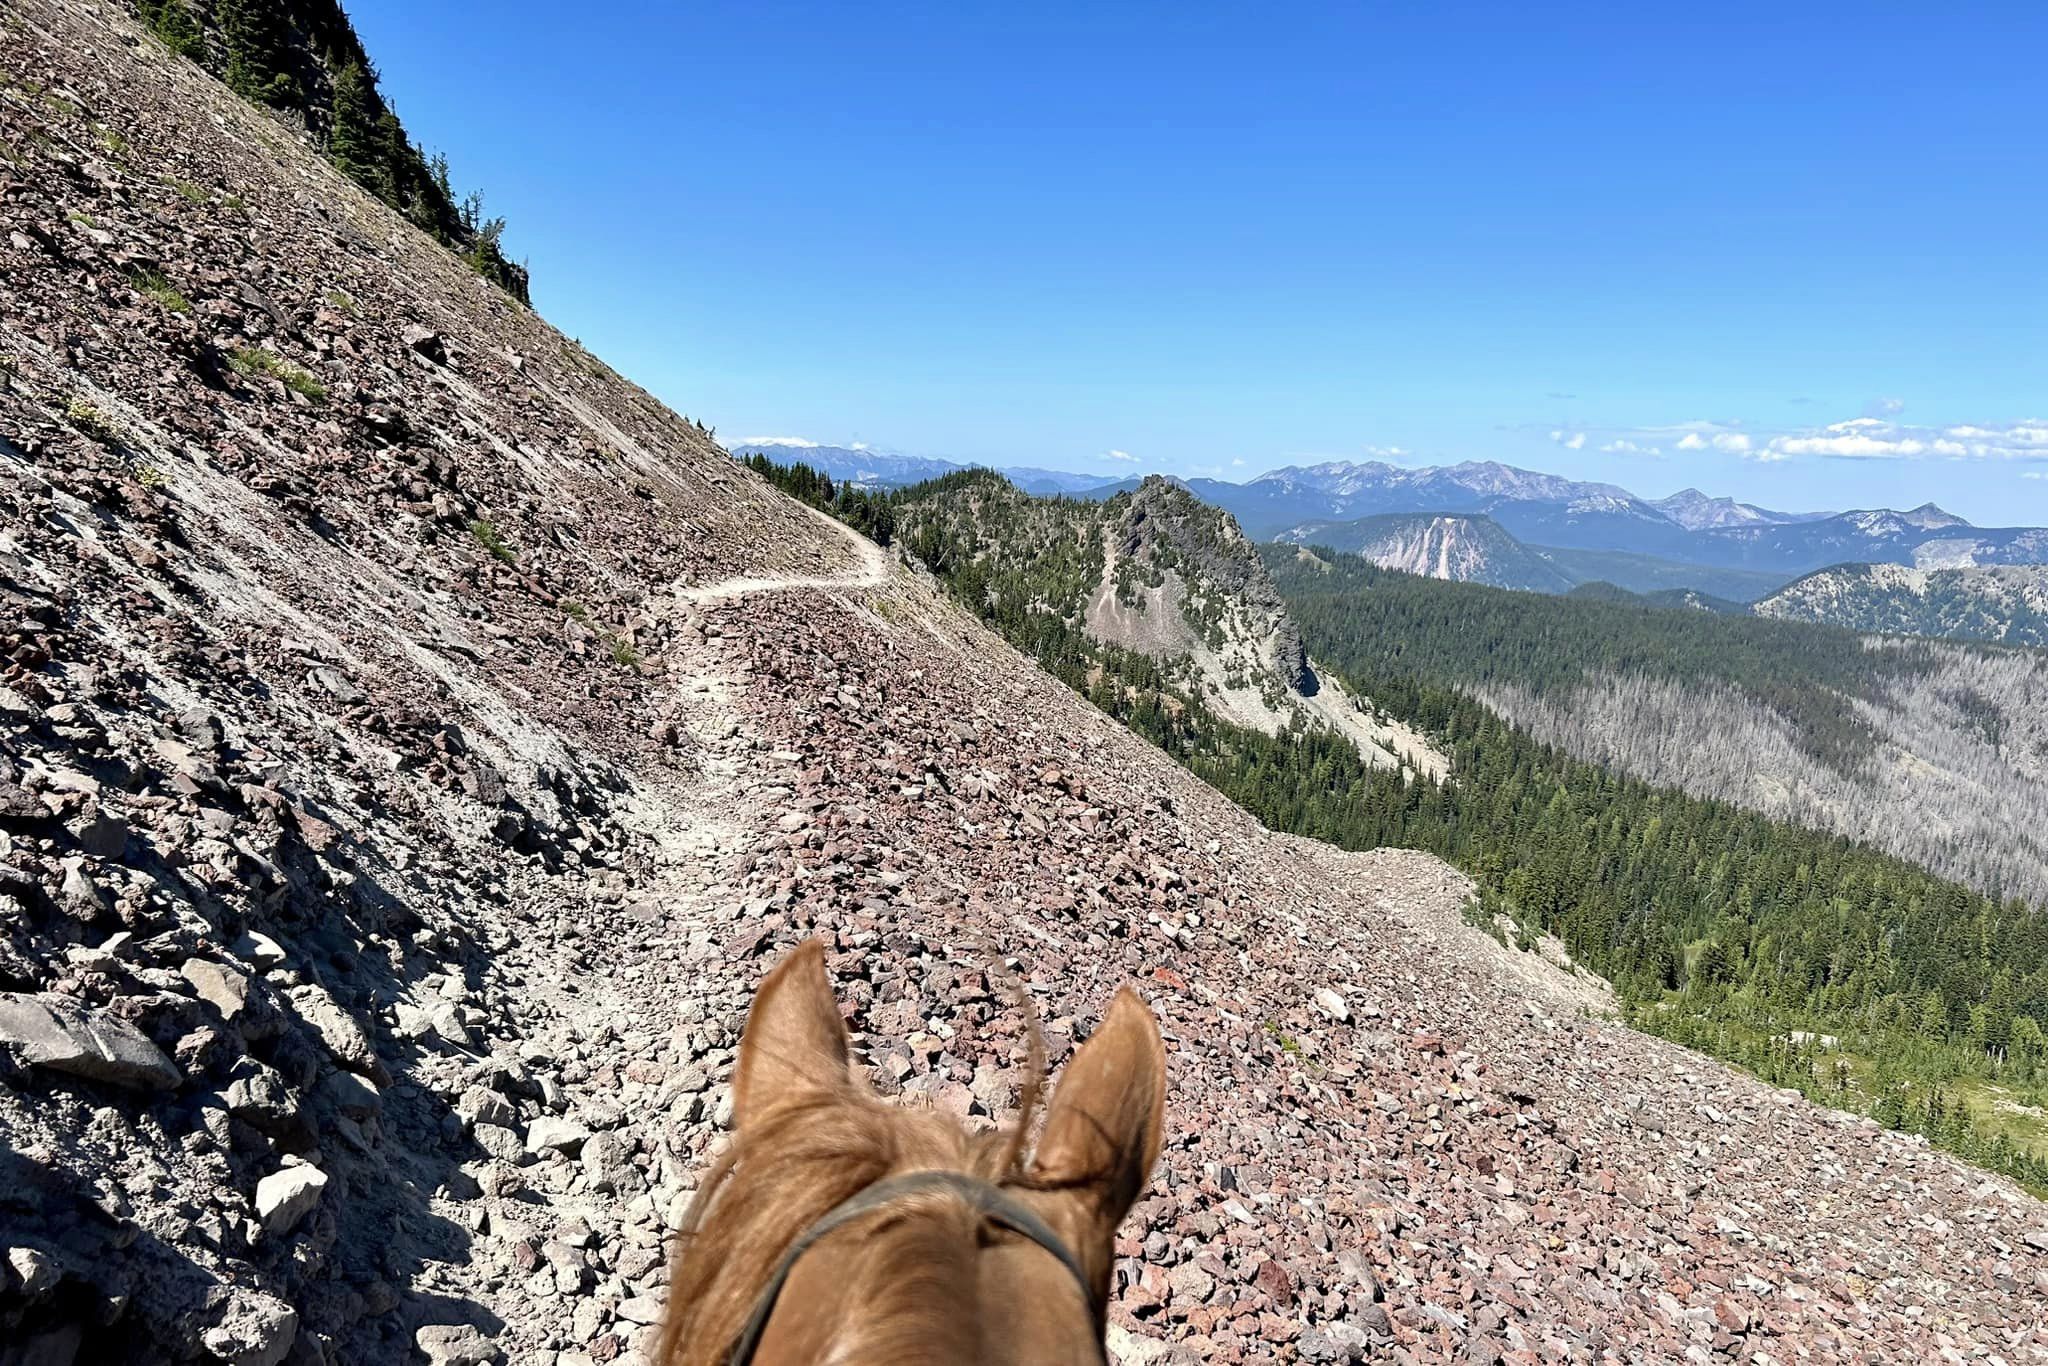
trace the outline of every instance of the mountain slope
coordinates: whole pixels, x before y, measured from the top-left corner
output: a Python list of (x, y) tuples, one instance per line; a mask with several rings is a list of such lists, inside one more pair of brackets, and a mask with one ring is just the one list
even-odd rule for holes
[(484, 218), (480, 193), (458, 202), (451, 186), (446, 158), (425, 156), (380, 93), (376, 69), (338, 0), (128, 0), (129, 6), (169, 50), (193, 59), (254, 105), (276, 111), (287, 127), (298, 129), (345, 174), (418, 227), (461, 253), (473, 269), (524, 303), (529, 301), (528, 270), (506, 258), (500, 242), (505, 223)]
[(1344, 522), (1311, 521), (1282, 532), (1274, 539), (1301, 545), (1318, 545), (1361, 556), (1382, 567), (1435, 578), (1537, 592), (1565, 592), (1577, 582), (1511, 536), (1489, 517), (1419, 513), (1381, 515)]
[(1926, 570), (1893, 565), (1843, 565), (1813, 573), (1756, 602), (1752, 609), (1758, 616), (1823, 623), (1858, 630), (1999, 641), (2037, 647), (2048, 646), (2048, 566), (2014, 566)]
[[(2039, 1357), (2048, 1209), (1976, 1168), (1589, 1015), (1578, 984), (1462, 923), (1468, 884), (1435, 858), (1280, 838), (1030, 665), (947, 598), (773, 490), (231, 96), (106, 7), (14, 0), (0, 14), (8, 189), (0, 205), (0, 573), (5, 575), (0, 872), (0, 1353), (43, 1363), (633, 1360), (648, 1339), (685, 1202), (731, 1127), (730, 1067), (750, 990), (779, 953), (821, 936), (868, 1076), (886, 1095), (987, 1119), (1017, 1104), (1021, 1029), (1005, 983), (1021, 981), (1059, 1063), (1124, 980), (1138, 981), (1170, 1041), (1169, 1145), (1126, 1226), (1107, 1316), (1119, 1358), (1468, 1360), (1545, 1353), (1664, 1361), (1729, 1349), (1781, 1358)], [(125, 167), (98, 159), (101, 129), (135, 149)]]

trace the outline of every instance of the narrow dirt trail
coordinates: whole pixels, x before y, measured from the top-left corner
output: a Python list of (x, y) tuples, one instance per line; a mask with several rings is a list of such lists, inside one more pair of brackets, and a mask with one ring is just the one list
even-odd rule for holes
[(738, 576), (713, 583), (677, 588), (676, 599), (683, 604), (702, 605), (768, 592), (809, 590), (824, 591), (877, 587), (888, 581), (891, 570), (891, 558), (881, 547), (826, 514), (806, 508), (813, 515), (847, 540), (858, 564), (855, 569), (836, 575), (808, 576)]

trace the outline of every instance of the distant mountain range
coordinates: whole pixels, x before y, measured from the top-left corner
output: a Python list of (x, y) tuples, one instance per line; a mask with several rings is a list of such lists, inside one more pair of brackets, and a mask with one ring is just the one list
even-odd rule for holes
[[(794, 439), (769, 439), (741, 443), (728, 449), (736, 458), (760, 454), (782, 464), (804, 463), (836, 480), (873, 488), (904, 487), (973, 466), (936, 458), (898, 455), (863, 446), (832, 446)], [(1119, 483), (1117, 476), (1089, 475), (1027, 467), (1002, 467), (997, 470), (1025, 492), (1040, 496), (1077, 493)]]
[(1522, 542), (1485, 513), (1388, 513), (1340, 522), (1311, 521), (1285, 530), (1273, 539), (1358, 554), (1380, 566), (1435, 578), (1534, 592), (1565, 593), (1583, 584), (1605, 583), (1638, 595), (1692, 591), (1744, 601), (1772, 591), (1784, 581), (1781, 575), (1692, 564), (1625, 551), (1533, 546)]
[[(1199, 478), (1178, 481), (1204, 501), (1231, 513), (1251, 538), (1352, 548), (1381, 564), (1481, 583), (1556, 593), (1599, 579), (1645, 594), (1689, 587), (1715, 597), (1751, 602), (1816, 569), (1849, 563), (1883, 563), (1931, 569), (2048, 562), (2048, 528), (1978, 528), (1930, 503), (1905, 511), (1783, 512), (1688, 488), (1664, 498), (1646, 499), (1616, 485), (1573, 480), (1487, 460), (1415, 469), (1378, 462), (1335, 462), (1280, 468), (1242, 484)], [(946, 460), (892, 455), (865, 448), (769, 442), (736, 446), (735, 454), (760, 452), (780, 461), (802, 460), (838, 479), (880, 487), (903, 486), (965, 467)], [(1139, 481), (1015, 466), (1001, 471), (1027, 493), (1102, 498), (1137, 488)]]

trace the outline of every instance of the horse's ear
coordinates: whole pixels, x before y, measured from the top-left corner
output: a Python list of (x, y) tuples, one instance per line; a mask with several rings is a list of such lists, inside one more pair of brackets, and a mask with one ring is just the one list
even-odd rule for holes
[(1074, 1190), (1088, 1198), (1094, 1215), (1106, 1233), (1120, 1223), (1148, 1179), (1161, 1148), (1166, 1079), (1164, 1050), (1155, 1020), (1137, 993), (1127, 986), (1118, 993), (1103, 1024), (1068, 1063), (1057, 1086), (1032, 1166), (1033, 1182)]
[(752, 1003), (740, 1048), (734, 1087), (735, 1126), (743, 1129), (750, 1119), (779, 1104), (823, 1097), (850, 1089), (847, 1032), (825, 972), (822, 942), (813, 938), (797, 948), (763, 981)]

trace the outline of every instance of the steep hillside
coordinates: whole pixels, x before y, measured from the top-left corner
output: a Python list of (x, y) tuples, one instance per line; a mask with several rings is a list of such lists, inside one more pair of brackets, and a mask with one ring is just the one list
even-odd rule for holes
[(107, 6), (13, 0), (0, 12), (0, 584), (9, 608), (0, 673), (0, 1358), (43, 1365), (220, 1361), (242, 1366), (635, 1360), (651, 1333), (682, 1208), (732, 1122), (728, 1076), (749, 990), (779, 953), (823, 936), (864, 1068), (883, 1092), (984, 1120), (1017, 1103), (1021, 1024), (1005, 985), (1020, 980), (1061, 1062), (1121, 982), (1136, 980), (1165, 1027), (1171, 1078), (1167, 1153), (1125, 1227), (1107, 1316), (1118, 1360), (1906, 1360), (2047, 1358), (2048, 1208), (1980, 1169), (1598, 1018), (1584, 985), (1465, 926), (1466, 882), (1427, 854), (1352, 854), (1274, 834), (1040, 671), (923, 578), (774, 491), (201, 72)]
[[(507, 258), (502, 247), (503, 219), (485, 219), (481, 194), (457, 201), (445, 156), (425, 154), (414, 142), (379, 90), (377, 71), (338, 0), (128, 0), (129, 5), (166, 49), (197, 62), (254, 105), (274, 111), (282, 126), (300, 134), (344, 173), (418, 227), (459, 252), (473, 269), (523, 302), (528, 301), (528, 271)], [(106, 153), (118, 159), (123, 149), (110, 145)]]
[(1379, 515), (1345, 522), (1312, 521), (1281, 532), (1275, 539), (1295, 544), (1323, 546), (1358, 555), (1382, 567), (1433, 578), (1539, 592), (1567, 592), (1576, 581), (1511, 536), (1488, 516), (1420, 513)]
[(2033, 566), (1939, 569), (1918, 569), (1892, 565), (1841, 565), (1804, 577), (1754, 604), (1758, 616), (1823, 623), (1859, 630), (1999, 641), (2017, 645), (2048, 646), (2048, 568)]

